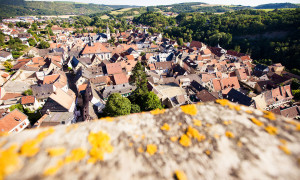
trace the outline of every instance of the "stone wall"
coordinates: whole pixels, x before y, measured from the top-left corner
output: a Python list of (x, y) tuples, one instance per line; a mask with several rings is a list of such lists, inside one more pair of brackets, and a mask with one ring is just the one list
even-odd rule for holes
[(128, 180), (137, 179), (250, 179), (300, 179), (300, 126), (299, 122), (276, 116), (269, 112), (264, 112), (247, 107), (232, 104), (225, 100), (217, 100), (217, 103), (210, 102), (205, 104), (189, 105), (167, 110), (159, 110), (114, 118), (108, 118), (66, 126), (59, 126), (52, 128), (27, 130), (20, 133), (0, 137), (0, 144), (1, 148), (0, 155), (0, 178), (11, 179), (105, 179), (111, 180), (116, 179)]

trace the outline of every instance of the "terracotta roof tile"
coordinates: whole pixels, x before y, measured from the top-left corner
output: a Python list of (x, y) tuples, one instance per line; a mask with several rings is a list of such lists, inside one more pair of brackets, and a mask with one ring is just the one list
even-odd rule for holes
[(115, 85), (128, 83), (128, 76), (127, 78), (126, 74), (122, 73), (118, 74), (114, 74), (113, 78), (114, 78)]
[(21, 99), (21, 103), (22, 105), (27, 104), (33, 104), (35, 100), (35, 97), (33, 96), (23, 96)]
[(106, 69), (108, 74), (117, 74), (122, 73), (122, 68), (121, 63), (109, 63), (111, 64), (106, 64)]
[(24, 96), (23, 95), (18, 93), (7, 93), (0, 99), (2, 100), (6, 100), (15, 98), (20, 97)]
[(11, 130), (28, 118), (25, 114), (21, 112), (17, 109), (14, 110), (2, 118), (0, 120), (0, 131), (9, 131)]
[(82, 53), (83, 54), (93, 54), (104, 53), (102, 52), (106, 53), (110, 53), (112, 51), (110, 51), (101, 43), (94, 43), (94, 45), (92, 46), (86, 45)]
[(83, 85), (79, 85), (78, 88), (78, 92), (80, 92), (86, 90), (87, 86), (87, 84), (81, 84)]
[(59, 77), (59, 75), (57, 74), (53, 74), (55, 75), (49, 75), (44, 77), (43, 84), (51, 84), (55, 82)]

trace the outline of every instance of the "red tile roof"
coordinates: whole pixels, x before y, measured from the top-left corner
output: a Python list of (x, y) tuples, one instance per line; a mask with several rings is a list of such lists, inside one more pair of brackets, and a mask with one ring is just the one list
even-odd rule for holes
[(113, 79), (114, 77), (114, 81), (116, 85), (121, 84), (122, 84), (128, 83), (128, 76), (127, 78), (126, 74), (122, 73), (118, 74), (114, 74)]
[(27, 104), (33, 104), (35, 100), (35, 97), (33, 96), (23, 96), (21, 99), (21, 103), (22, 105)]
[(55, 75), (49, 75), (44, 77), (43, 84), (51, 84), (55, 82), (59, 77), (59, 75), (57, 74), (53, 74)]
[(213, 74), (202, 74), (202, 81), (206, 83), (207, 82), (211, 80), (212, 79), (216, 78), (217, 77)]
[(134, 56), (132, 55), (126, 55), (126, 58), (129, 60), (134, 60)]
[(227, 88), (232, 87), (236, 89), (239, 89), (240, 87), (237, 77), (231, 77), (222, 79), (221, 80), (222, 89), (223, 89)]
[(78, 92), (80, 92), (86, 90), (87, 86), (87, 84), (81, 84), (83, 85), (79, 85), (78, 88)]
[(18, 93), (7, 93), (0, 99), (2, 100), (6, 100), (15, 98), (20, 97), (24, 96), (23, 95)]
[(10, 75), (6, 73), (5, 73), (4, 72), (1, 76), (5, 78), (6, 78)]
[(117, 62), (119, 63), (114, 63), (106, 64), (107, 73), (110, 74), (117, 74), (122, 73), (122, 68), (121, 63)]
[(220, 91), (221, 89), (221, 84), (219, 79), (213, 79), (212, 81), (214, 88), (215, 91)]
[(94, 43), (94, 45), (92, 46), (86, 45), (82, 53), (83, 54), (93, 54), (104, 53), (108, 53), (112, 52), (110, 51), (101, 43)]
[(28, 118), (25, 114), (21, 112), (17, 109), (14, 109), (14, 110), (2, 118), (0, 120), (0, 131), (10, 131), (20, 124), (21, 123)]

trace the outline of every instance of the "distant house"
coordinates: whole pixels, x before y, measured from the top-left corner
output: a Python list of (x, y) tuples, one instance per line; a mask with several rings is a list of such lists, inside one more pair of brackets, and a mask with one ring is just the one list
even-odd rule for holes
[(247, 106), (251, 106), (254, 105), (254, 101), (251, 98), (244, 94), (232, 88), (227, 94), (227, 95), (223, 97), (227, 99), (232, 102), (233, 102)]
[(261, 64), (257, 64), (254, 68), (255, 71), (263, 72), (264, 73), (268, 73), (269, 71), (269, 67)]
[(294, 107), (285, 108), (287, 109), (280, 110), (280, 114), (285, 117), (293, 119), (297, 119), (298, 118), (299, 120), (300, 116), (300, 111), (299, 106), (292, 106)]
[(36, 99), (39, 105), (39, 106), (43, 106), (47, 100), (49, 96), (53, 93), (55, 88), (53, 84), (41, 84), (39, 85), (32, 85), (31, 88), (33, 92), (33, 97), (34, 95)]
[(76, 122), (76, 117), (73, 112), (49, 112), (49, 114), (45, 114), (35, 123), (33, 127), (37, 128), (42, 127), (46, 127), (60, 125), (69, 125)]
[(198, 92), (197, 92), (196, 96), (197, 98), (200, 102), (204, 102), (215, 101), (217, 98), (215, 96), (205, 89), (202, 90)]
[(114, 93), (119, 93), (124, 97), (128, 97), (132, 92), (133, 91), (137, 88), (136, 87), (129, 84), (130, 83), (126, 83), (124, 84), (123, 84), (107, 86), (104, 88), (103, 88), (101, 92), (102, 92), (101, 95), (104, 101), (106, 101), (108, 99), (109, 95), (110, 95)]
[(74, 112), (75, 108), (75, 98), (71, 95), (70, 95), (61, 89), (56, 89), (49, 97), (41, 110), (41, 114), (45, 114), (49, 112)]
[(4, 62), (5, 61), (11, 59), (13, 59), (13, 57), (11, 53), (9, 52), (4, 51), (0, 51), (0, 61)]
[(98, 118), (98, 113), (101, 113), (104, 107), (105, 107), (105, 103), (100, 97), (96, 90), (96, 88), (92, 83), (88, 83), (87, 87), (84, 94), (83, 104), (83, 108), (82, 113), (83, 121), (86, 121), (96, 119)]
[(29, 109), (32, 111), (37, 110), (39, 107), (39, 105), (35, 97), (33, 96), (23, 96), (21, 99), (21, 104), (22, 104), (24, 109), (28, 108)]
[(108, 60), (110, 59), (112, 55), (111, 56), (111, 51), (110, 51), (101, 43), (93, 43), (89, 45), (86, 45), (81, 54), (83, 58), (84, 57), (88, 57), (92, 58), (95, 54), (96, 55), (102, 59), (100, 60)]
[(0, 119), (0, 131), (3, 132), (13, 133), (17, 133), (21, 131), (30, 125), (30, 123), (28, 119), (27, 115), (26, 115), (17, 109), (14, 109), (14, 110), (6, 115)]

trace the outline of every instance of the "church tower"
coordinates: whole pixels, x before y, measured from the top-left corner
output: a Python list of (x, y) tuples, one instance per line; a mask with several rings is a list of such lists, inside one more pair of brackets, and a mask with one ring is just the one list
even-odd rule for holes
[(108, 26), (108, 22), (107, 24), (107, 31), (106, 29), (107, 40), (110, 40), (111, 39), (110, 34), (110, 30)]

